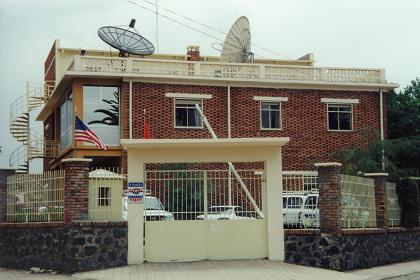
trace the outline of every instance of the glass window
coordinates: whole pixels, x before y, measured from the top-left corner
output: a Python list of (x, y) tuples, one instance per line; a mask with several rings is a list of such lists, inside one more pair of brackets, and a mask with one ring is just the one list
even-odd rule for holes
[(318, 203), (318, 197), (316, 196), (308, 196), (308, 197), (305, 202), (304, 208), (307, 209), (316, 209), (318, 206), (319, 208)]
[(330, 130), (345, 131), (351, 131), (353, 128), (353, 118), (352, 105), (346, 105), (328, 104), (328, 129)]
[[(105, 145), (112, 146), (116, 146), (120, 145), (120, 126), (119, 111), (120, 91), (119, 87), (111, 86), (83, 86), (83, 100), (84, 104), (83, 113), (83, 121), (101, 140)], [(89, 143), (83, 143), (86, 145), (94, 145)]]
[(98, 206), (110, 206), (110, 187), (99, 187), (98, 200)]
[(201, 128), (203, 127), (202, 119), (198, 111), (196, 110), (195, 105), (198, 104), (202, 109), (202, 100), (193, 100), (179, 99), (175, 99), (175, 127)]
[(281, 109), (280, 102), (261, 102), (260, 108), (261, 114), (261, 128), (264, 129), (281, 129), (281, 122), (280, 115)]
[(287, 208), (292, 209), (296, 209), (301, 207), (303, 203), (303, 199), (300, 197), (288, 197), (287, 202)]
[(67, 94), (66, 100), (64, 102), (60, 107), (60, 150), (62, 151), (66, 148), (70, 146), (72, 144), (73, 128), (73, 115), (72, 94), (70, 90)]

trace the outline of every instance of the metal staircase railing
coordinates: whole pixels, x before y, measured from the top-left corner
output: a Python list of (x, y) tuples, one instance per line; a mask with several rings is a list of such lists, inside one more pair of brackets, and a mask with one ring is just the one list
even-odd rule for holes
[[(10, 106), (10, 132), (12, 136), (22, 143), (22, 145), (13, 151), (10, 156), (9, 161), (9, 166), (16, 168), (18, 173), (28, 173), (30, 160), (37, 158), (50, 157), (56, 156), (57, 146), (53, 140), (44, 141), (43, 136), (30, 129), (30, 113), (44, 104), (50, 97), (54, 89), (53, 82), (48, 81), (43, 84), (36, 84), (27, 82), (26, 87), (26, 93), (15, 100)], [(47, 151), (47, 148), (52, 148), (52, 150)]]

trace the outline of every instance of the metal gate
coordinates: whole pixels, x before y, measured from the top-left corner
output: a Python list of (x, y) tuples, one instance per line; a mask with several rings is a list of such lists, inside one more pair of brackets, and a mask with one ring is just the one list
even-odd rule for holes
[(145, 261), (183, 261), (207, 259), (239, 259), (262, 258), (267, 257), (267, 234), (266, 219), (255, 208), (249, 198), (250, 194), (258, 207), (264, 212), (265, 191), (264, 184), (264, 172), (260, 170), (237, 170), (249, 193), (247, 196), (239, 181), (235, 178), (229, 170), (154, 170), (146, 172), (145, 223)]

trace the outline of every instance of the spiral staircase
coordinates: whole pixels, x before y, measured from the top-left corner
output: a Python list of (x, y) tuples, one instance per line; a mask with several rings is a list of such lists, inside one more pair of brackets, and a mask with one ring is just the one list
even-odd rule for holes
[(37, 84), (26, 82), (26, 93), (15, 100), (10, 106), (10, 133), (21, 145), (11, 153), (9, 160), (9, 166), (15, 168), (17, 173), (28, 173), (29, 169), (29, 163), (32, 159), (48, 157), (54, 156), (56, 144), (55, 141), (49, 140), (44, 140), (42, 134), (40, 134), (30, 128), (30, 113), (44, 104), (49, 98), (54, 89), (54, 85), (50, 82), (46, 82), (43, 84)]

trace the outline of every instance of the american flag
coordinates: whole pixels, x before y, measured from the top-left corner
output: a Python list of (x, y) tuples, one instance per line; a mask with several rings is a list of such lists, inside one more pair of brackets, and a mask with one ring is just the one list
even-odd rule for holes
[(107, 146), (101, 141), (95, 133), (91, 130), (76, 116), (75, 119), (75, 141), (80, 141), (92, 143), (96, 145), (97, 147), (102, 149), (107, 150)]

